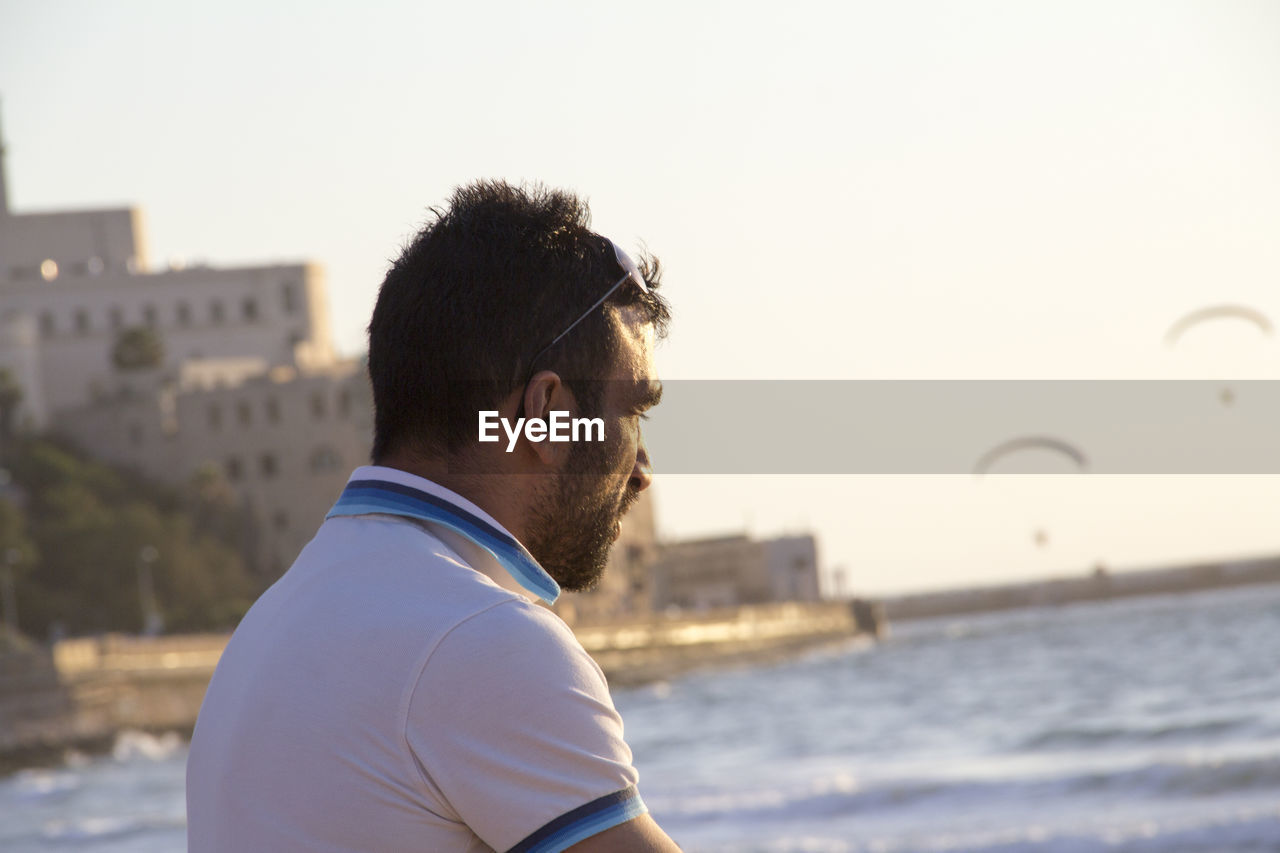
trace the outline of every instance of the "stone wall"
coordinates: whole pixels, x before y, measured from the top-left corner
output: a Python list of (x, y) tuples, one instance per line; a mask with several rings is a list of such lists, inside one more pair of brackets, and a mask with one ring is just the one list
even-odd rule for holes
[[(65, 640), (52, 649), (0, 655), (0, 768), (7, 769), (59, 759), (67, 749), (97, 749), (109, 745), (117, 732), (128, 729), (191, 732), (205, 689), (229, 636), (225, 635), (170, 636), (153, 638), (109, 635), (98, 638)], [(617, 687), (671, 678), (698, 667), (776, 659), (816, 645), (853, 638), (858, 631), (851, 608), (844, 604), (787, 604), (736, 608), (695, 614), (674, 615), (575, 627), (579, 639)]]

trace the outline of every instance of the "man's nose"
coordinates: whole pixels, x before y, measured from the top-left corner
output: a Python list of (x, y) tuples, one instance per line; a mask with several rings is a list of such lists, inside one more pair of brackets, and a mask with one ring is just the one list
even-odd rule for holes
[(630, 477), (629, 486), (639, 492), (645, 490), (652, 484), (653, 472), (645, 441), (641, 439), (638, 448), (634, 467)]

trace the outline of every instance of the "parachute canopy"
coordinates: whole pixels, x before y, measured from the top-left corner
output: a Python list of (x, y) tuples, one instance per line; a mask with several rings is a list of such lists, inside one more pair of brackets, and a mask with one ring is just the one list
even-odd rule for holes
[(998, 461), (1007, 456), (1027, 450), (1045, 450), (1062, 455), (1072, 460), (1080, 470), (1085, 470), (1088, 464), (1086, 456), (1080, 449), (1066, 441), (1052, 436), (1036, 435), (1028, 435), (1013, 438), (1001, 443), (984, 453), (978, 460), (974, 469), (975, 476), (984, 476)]
[(1168, 346), (1174, 346), (1183, 334), (1193, 327), (1201, 323), (1221, 319), (1238, 319), (1254, 324), (1264, 335), (1271, 335), (1273, 331), (1272, 323), (1262, 312), (1248, 306), (1224, 304), (1204, 307), (1188, 313), (1173, 324), (1165, 334), (1165, 341)]

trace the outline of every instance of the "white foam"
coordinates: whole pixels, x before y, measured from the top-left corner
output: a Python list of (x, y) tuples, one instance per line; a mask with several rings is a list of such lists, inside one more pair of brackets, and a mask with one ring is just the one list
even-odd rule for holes
[(185, 747), (181, 736), (171, 731), (158, 736), (135, 730), (125, 730), (118, 734), (112, 749), (112, 759), (121, 763), (139, 760), (162, 761), (171, 757)]

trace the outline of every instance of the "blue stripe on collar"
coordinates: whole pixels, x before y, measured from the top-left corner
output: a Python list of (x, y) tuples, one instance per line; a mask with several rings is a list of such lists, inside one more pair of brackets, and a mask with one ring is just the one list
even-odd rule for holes
[(549, 603), (554, 603), (560, 592), (559, 586), (516, 539), (488, 522), (444, 499), (421, 490), (393, 482), (366, 479), (350, 481), (326, 518), (378, 513), (421, 519), (444, 525), (467, 537), (492, 555), (522, 587)]

